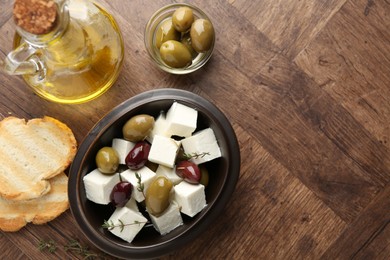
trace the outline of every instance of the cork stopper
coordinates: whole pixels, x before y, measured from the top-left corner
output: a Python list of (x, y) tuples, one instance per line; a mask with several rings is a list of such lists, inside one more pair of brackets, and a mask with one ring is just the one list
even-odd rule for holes
[(53, 0), (15, 0), (13, 15), (16, 25), (26, 31), (30, 33), (39, 35), (49, 33), (54, 27), (56, 22), (57, 12), (57, 6)]

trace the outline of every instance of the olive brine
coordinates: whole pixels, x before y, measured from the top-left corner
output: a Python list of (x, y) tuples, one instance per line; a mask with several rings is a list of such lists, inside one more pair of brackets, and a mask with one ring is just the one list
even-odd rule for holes
[(166, 113), (162, 113), (156, 118), (150, 115), (141, 114), (131, 117), (122, 127), (122, 138), (113, 138), (111, 146), (102, 147), (96, 154), (96, 169), (84, 176), (83, 180), (85, 186), (87, 198), (94, 203), (106, 205), (114, 205), (116, 209), (109, 219), (104, 221), (102, 225), (115, 235), (130, 243), (147, 223), (151, 222), (155, 229), (163, 236), (183, 224), (182, 214), (192, 217), (201, 212), (207, 204), (205, 192), (209, 179), (209, 174), (206, 163), (222, 156), (214, 131), (210, 128), (197, 129), (198, 110), (173, 101), (173, 103)]
[(209, 51), (212, 47), (215, 33), (212, 24), (209, 20), (195, 17), (191, 8), (189, 7), (178, 7), (172, 15), (172, 16), (163, 21), (158, 27), (155, 34), (155, 45), (159, 52), (162, 61), (169, 66), (175, 68), (183, 68), (189, 66), (199, 53), (203, 53)]

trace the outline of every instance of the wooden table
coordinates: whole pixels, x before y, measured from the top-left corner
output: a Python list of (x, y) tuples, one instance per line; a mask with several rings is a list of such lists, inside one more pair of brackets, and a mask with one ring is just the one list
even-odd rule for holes
[[(243, 259), (390, 259), (390, 2), (386, 0), (357, 0), (247, 1), (243, 0), (215, 1), (192, 1), (211, 16), (217, 33), (216, 47), (212, 59), (200, 71), (184, 76), (170, 75), (158, 69), (148, 56), (143, 43), (143, 35), (145, 24), (154, 11), (172, 1), (106, 1), (102, 2), (114, 15), (121, 28), (125, 41), (125, 62), (120, 76), (115, 85), (103, 96), (91, 102), (80, 105), (64, 105), (48, 102), (35, 95), (19, 77), (0, 74), (0, 118), (11, 115), (27, 119), (47, 115), (55, 117), (69, 125), (80, 143), (89, 130), (102, 116), (119, 103), (144, 91), (165, 87), (189, 90), (202, 96), (216, 104), (226, 115), (234, 127), (241, 149), (241, 173), (234, 195), (218, 221), (199, 238), (166, 258)], [(57, 219), (43, 226), (30, 225), (15, 233), (0, 233), (0, 254), (2, 259), (55, 259), (84, 258), (80, 254), (63, 249), (70, 240), (76, 239), (93, 253), (100, 254), (79, 231), (69, 210)], [(1, 0), (0, 25), (0, 47), (5, 52), (10, 51), (14, 30), (11, 15), (12, 0)], [(58, 245), (54, 253), (38, 250), (39, 240), (52, 240)]]

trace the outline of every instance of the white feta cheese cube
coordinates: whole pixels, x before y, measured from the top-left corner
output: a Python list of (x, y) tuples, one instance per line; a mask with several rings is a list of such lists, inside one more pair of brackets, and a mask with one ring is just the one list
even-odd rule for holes
[(198, 213), (207, 205), (206, 202), (204, 186), (201, 184), (190, 184), (184, 181), (175, 186), (174, 187), (175, 194), (174, 195), (174, 199), (177, 203), (181, 209), (181, 212), (191, 217), (195, 216)]
[(156, 176), (164, 176), (170, 180), (174, 185), (176, 185), (182, 181), (183, 179), (176, 174), (176, 172), (175, 168), (171, 168), (161, 165), (159, 165), (156, 171)]
[(112, 175), (106, 175), (102, 173), (97, 169), (96, 169), (91, 172), (87, 174), (83, 177), (83, 180), (86, 192), (87, 199), (98, 204), (106, 205), (110, 203), (110, 195), (113, 188), (119, 181), (120, 183), (119, 172)]
[(161, 235), (165, 235), (179, 226), (183, 224), (183, 221), (180, 212), (180, 210), (177, 204), (173, 202), (169, 206), (163, 213), (163, 214), (157, 217), (151, 214), (149, 214), (149, 215), (154, 227)]
[(137, 189), (139, 189), (139, 182), (136, 176), (136, 172), (141, 178), (141, 186), (142, 184), (144, 188), (144, 192), (145, 194), (150, 184), (154, 178), (156, 174), (148, 168), (145, 166), (140, 169), (136, 170), (133, 170), (129, 169), (120, 173), (122, 180), (128, 181), (129, 182), (133, 185), (133, 189), (132, 196), (137, 202), (141, 202), (145, 199), (143, 193)]
[(126, 158), (128, 154), (135, 145), (135, 143), (128, 141), (124, 139), (118, 138), (114, 138), (112, 141), (112, 148), (117, 151), (119, 158), (119, 163), (122, 164), (126, 164), (125, 161)]
[(195, 157), (190, 160), (196, 164), (200, 164), (205, 162), (210, 161), (216, 158), (221, 157), (221, 152), (213, 130), (211, 128), (207, 128), (195, 133), (193, 136), (182, 139), (181, 143), (186, 154), (191, 154), (189, 155), (198, 154), (203, 156)]
[(127, 203), (126, 203), (125, 207), (126, 207), (136, 212), (140, 212), (136, 201), (134, 198), (135, 197), (131, 197)]
[(154, 138), (149, 154), (148, 159), (149, 161), (172, 168), (174, 167), (176, 156), (178, 152), (180, 145), (180, 143), (171, 138), (157, 135)]
[(132, 210), (126, 207), (118, 207), (110, 217), (107, 222), (115, 226), (114, 228), (107, 228), (110, 232), (124, 240), (130, 243), (143, 227), (148, 220), (140, 213)]
[(147, 136), (146, 140), (150, 142), (148, 143), (153, 143), (154, 136), (158, 135), (162, 136), (171, 137), (167, 135), (166, 136), (167, 122), (165, 116), (162, 112), (157, 118), (155, 121), (154, 127), (153, 128), (149, 135)]
[(196, 128), (197, 124), (198, 111), (194, 109), (176, 102), (174, 102), (168, 111), (166, 117), (167, 124), (166, 133), (167, 136), (172, 136), (174, 135), (182, 137), (188, 137), (192, 135)]

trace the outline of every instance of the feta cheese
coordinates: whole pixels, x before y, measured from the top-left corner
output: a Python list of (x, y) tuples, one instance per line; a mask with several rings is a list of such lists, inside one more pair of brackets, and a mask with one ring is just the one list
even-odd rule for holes
[(195, 163), (200, 164), (212, 160), (216, 158), (221, 157), (221, 152), (215, 136), (214, 132), (210, 127), (195, 133), (193, 136), (182, 139), (181, 143), (186, 154), (201, 154), (205, 156), (194, 157), (189, 160)]
[(140, 212), (136, 201), (134, 198), (135, 197), (131, 197), (127, 203), (126, 203), (125, 207), (126, 207), (136, 212)]
[(168, 111), (166, 117), (167, 127), (165, 132), (167, 136), (174, 136), (172, 135), (183, 137), (188, 137), (192, 135), (196, 128), (197, 124), (197, 120), (198, 114), (197, 110), (186, 106), (176, 102), (174, 102)]
[(129, 182), (133, 185), (133, 189), (132, 196), (137, 202), (141, 202), (145, 199), (143, 194), (142, 192), (138, 190), (139, 186), (139, 184), (138, 180), (136, 176), (136, 172), (141, 178), (141, 183), (144, 187), (144, 192), (145, 194), (150, 184), (154, 178), (156, 174), (148, 168), (146, 167), (141, 167), (143, 168), (137, 170), (133, 170), (129, 169), (119, 174), (123, 178), (121, 179)]
[(143, 227), (148, 220), (140, 213), (132, 210), (126, 207), (121, 208), (117, 208), (108, 220), (107, 222), (115, 226), (114, 228), (107, 228), (110, 232), (124, 240), (130, 243), (138, 233)]
[(207, 205), (206, 203), (204, 186), (201, 184), (190, 184), (184, 181), (175, 186), (174, 187), (174, 199), (177, 203), (181, 209), (181, 212), (191, 217), (195, 216), (198, 213)]
[(175, 163), (176, 156), (178, 152), (180, 146), (180, 142), (178, 142), (171, 138), (157, 135), (154, 138), (149, 154), (148, 159), (149, 161), (166, 166), (167, 167), (173, 168)]
[(119, 172), (112, 175), (106, 175), (102, 173), (97, 169), (96, 169), (91, 172), (87, 174), (83, 177), (83, 180), (86, 192), (87, 199), (96, 203), (105, 205), (110, 203), (110, 195), (113, 188), (119, 181), (120, 183)]
[(147, 136), (146, 140), (150, 142), (148, 143), (153, 143), (154, 136), (158, 135), (162, 136), (171, 137), (167, 135), (166, 136), (167, 122), (165, 116), (162, 112), (157, 118), (155, 121), (154, 127), (153, 128), (149, 135)]
[(149, 215), (154, 227), (161, 235), (165, 235), (179, 226), (183, 224), (183, 221), (180, 212), (180, 210), (177, 204), (173, 202), (169, 206), (163, 213), (163, 214), (157, 217), (151, 214), (149, 214)]
[(156, 171), (156, 176), (164, 176), (168, 179), (175, 185), (176, 185), (182, 181), (183, 179), (176, 174), (175, 168), (171, 168), (161, 165), (159, 165)]
[(122, 164), (126, 164), (125, 161), (126, 158), (128, 154), (135, 145), (135, 143), (128, 141), (124, 139), (118, 138), (114, 138), (112, 141), (112, 148), (117, 151), (119, 158), (119, 163)]

